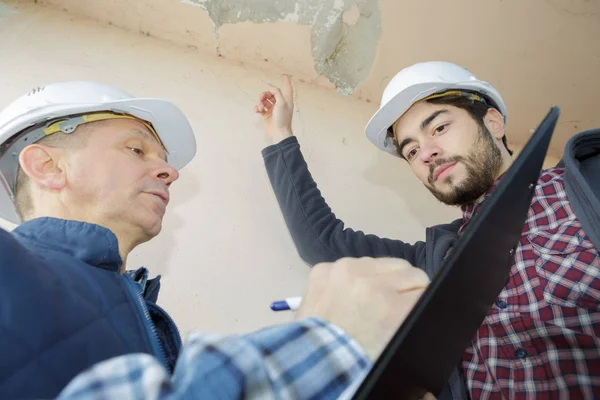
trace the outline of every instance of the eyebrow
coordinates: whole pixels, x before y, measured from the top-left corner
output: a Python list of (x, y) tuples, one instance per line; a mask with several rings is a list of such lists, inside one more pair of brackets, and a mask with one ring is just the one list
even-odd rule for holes
[(161, 158), (165, 161), (167, 161), (168, 152), (164, 149), (156, 137), (152, 135), (145, 131), (138, 129), (133, 129), (129, 131), (126, 133), (133, 134), (146, 140), (149, 141), (153, 142), (158, 145), (161, 150), (162, 157)]
[[(441, 114), (450, 112), (446, 109), (442, 109), (434, 112), (423, 120), (420, 126), (420, 130), (423, 131)], [(404, 147), (416, 139), (412, 137), (407, 137), (400, 142), (398, 146), (399, 152), (402, 156)]]
[(423, 120), (420, 127), (422, 131), (426, 129), (432, 122), (435, 118), (441, 114), (450, 112), (446, 109), (442, 109), (434, 112), (428, 117)]

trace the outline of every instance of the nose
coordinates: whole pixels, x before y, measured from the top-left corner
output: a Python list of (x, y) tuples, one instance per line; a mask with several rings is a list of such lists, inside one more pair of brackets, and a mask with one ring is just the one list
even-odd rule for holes
[(429, 164), (437, 158), (442, 156), (442, 150), (435, 141), (428, 138), (425, 138), (421, 144), (421, 148), (419, 154), (421, 159), (425, 164)]
[(163, 161), (161, 166), (156, 173), (156, 177), (162, 181), (165, 185), (169, 186), (175, 181), (179, 178), (179, 172), (174, 168), (165, 162)]

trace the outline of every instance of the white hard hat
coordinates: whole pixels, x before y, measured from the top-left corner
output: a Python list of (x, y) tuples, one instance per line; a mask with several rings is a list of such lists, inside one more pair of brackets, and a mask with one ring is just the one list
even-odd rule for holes
[(480, 80), (472, 73), (465, 68), (452, 63), (440, 61), (433, 61), (414, 64), (402, 70), (395, 75), (386, 87), (383, 93), (379, 110), (375, 113), (366, 126), (365, 131), (368, 139), (380, 149), (399, 157), (391, 138), (387, 138), (387, 131), (413, 104), (432, 95), (451, 90), (462, 90), (481, 94), (490, 105), (498, 110), (504, 116), (505, 122), (507, 116), (505, 104), (499, 92), (486, 82)]
[(104, 83), (80, 81), (55, 83), (35, 88), (10, 104), (0, 112), (0, 218), (16, 224), (21, 222), (14, 206), (14, 190), (19, 163), (18, 158), (22, 149), (48, 135), (59, 131), (70, 133), (80, 124), (93, 121), (112, 118), (135, 118), (141, 120), (151, 129), (166, 150), (169, 164), (179, 170), (192, 160), (196, 152), (196, 143), (194, 133), (187, 119), (179, 108), (167, 100), (151, 98), (136, 98), (118, 88)]

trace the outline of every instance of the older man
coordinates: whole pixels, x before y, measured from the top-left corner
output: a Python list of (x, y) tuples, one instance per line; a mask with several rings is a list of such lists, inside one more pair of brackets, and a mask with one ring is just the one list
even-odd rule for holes
[(126, 270), (128, 255), (136, 246), (158, 235), (170, 199), (169, 188), (178, 178), (180, 169), (192, 159), (196, 150), (195, 137), (185, 115), (167, 100), (136, 98), (113, 86), (91, 82), (65, 82), (38, 87), (13, 102), (0, 113), (0, 216), (19, 225), (11, 234), (0, 229), (0, 398), (51, 398), (62, 392), (61, 398), (156, 398), (164, 395), (203, 398), (277, 397), (334, 398), (371, 365), (429, 281), (425, 274), (402, 260), (344, 260), (314, 271), (296, 322), (237, 337), (220, 337), (195, 334), (186, 351), (181, 352), (182, 342), (174, 321), (156, 303), (159, 287), (159, 279), (150, 279), (147, 269)]

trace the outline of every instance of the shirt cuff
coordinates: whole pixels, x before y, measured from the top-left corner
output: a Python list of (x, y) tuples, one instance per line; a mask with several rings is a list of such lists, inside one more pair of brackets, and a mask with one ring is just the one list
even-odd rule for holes
[(252, 398), (338, 398), (352, 384), (363, 378), (372, 365), (366, 353), (358, 343), (338, 327), (319, 318), (308, 318), (296, 322), (275, 326), (242, 336), (227, 336), (192, 333), (179, 356), (173, 376), (169, 375), (157, 359), (147, 354), (130, 354), (117, 357), (99, 363), (75, 377), (61, 393), (58, 400), (122, 398), (224, 398), (229, 399)]
[(288, 147), (296, 145), (296, 146), (300, 146), (296, 136), (291, 136), (275, 144), (271, 145), (267, 147), (262, 150), (262, 156), (265, 157), (279, 150), (283, 150)]

